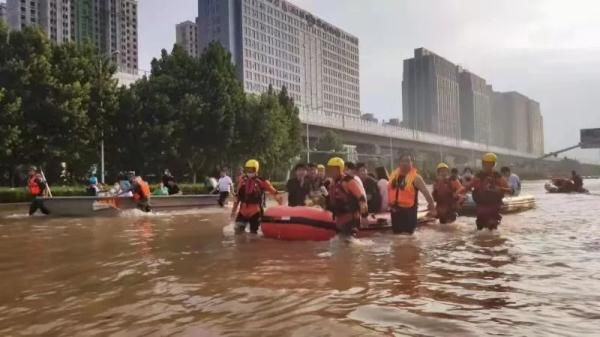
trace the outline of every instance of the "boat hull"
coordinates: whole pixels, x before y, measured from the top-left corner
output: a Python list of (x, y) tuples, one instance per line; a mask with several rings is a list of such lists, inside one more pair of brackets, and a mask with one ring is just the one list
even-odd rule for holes
[[(42, 198), (43, 204), (49, 210), (50, 215), (59, 216), (87, 217), (88, 216), (110, 216), (117, 215), (124, 211), (132, 210), (137, 208), (137, 202), (131, 197), (91, 197), (64, 197)], [(218, 196), (212, 195), (185, 195), (181, 196), (154, 196), (150, 198), (149, 203), (153, 211), (164, 211), (188, 209), (195, 209), (211, 207), (217, 205)]]
[[(261, 227), (264, 236), (270, 238), (289, 241), (326, 241), (330, 240), (336, 236), (338, 231), (334, 220), (332, 214), (319, 208), (309, 207), (274, 207), (266, 210), (262, 218)], [(360, 229), (358, 233), (358, 237), (365, 237), (377, 232), (382, 232), (391, 230), (391, 218), (390, 213), (383, 213), (371, 215), (362, 221)], [(419, 224), (423, 225), (433, 221), (426, 217), (426, 212), (419, 214)]]
[[(506, 214), (523, 212), (535, 208), (536, 204), (535, 198), (532, 196), (520, 196), (516, 197), (508, 197), (503, 199), (503, 204), (501, 209), (501, 213)], [(471, 195), (468, 195), (461, 209), (460, 214), (465, 215), (472, 215), (476, 214), (476, 205), (473, 200)]]

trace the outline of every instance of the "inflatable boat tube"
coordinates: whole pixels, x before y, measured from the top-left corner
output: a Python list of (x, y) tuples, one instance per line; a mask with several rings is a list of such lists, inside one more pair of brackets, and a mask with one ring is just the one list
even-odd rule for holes
[[(535, 197), (526, 195), (525, 196), (511, 197), (507, 197), (503, 199), (503, 204), (501, 209), (501, 213), (506, 214), (513, 213), (517, 213), (529, 210), (535, 208), (536, 204)], [(460, 212), (458, 212), (462, 215), (474, 215), (476, 212), (476, 205), (473, 200), (471, 195), (467, 195), (467, 196)]]

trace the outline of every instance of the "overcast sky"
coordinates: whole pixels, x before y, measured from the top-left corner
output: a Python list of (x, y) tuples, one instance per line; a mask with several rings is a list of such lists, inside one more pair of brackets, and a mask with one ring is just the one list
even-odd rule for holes
[[(545, 143), (548, 151), (578, 143), (579, 128), (600, 127), (600, 18), (600, 1), (591, 0), (372, 0), (291, 0), (296, 4), (360, 38), (361, 74), (361, 109), (382, 118), (402, 117), (401, 87), (402, 77), (402, 60), (411, 57), (415, 47), (425, 47), (485, 78), (498, 91), (516, 90), (540, 102), (545, 120)], [(194, 20), (197, 14), (197, 0), (140, 0), (140, 68), (148, 70), (150, 60), (160, 54), (161, 48), (171, 48), (175, 38), (175, 24), (185, 20)], [(578, 157), (598, 161), (600, 154), (597, 150), (576, 151)]]

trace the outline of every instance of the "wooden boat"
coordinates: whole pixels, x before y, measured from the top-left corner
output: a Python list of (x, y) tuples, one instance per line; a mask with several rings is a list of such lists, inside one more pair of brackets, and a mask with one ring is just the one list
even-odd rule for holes
[[(110, 197), (79, 196), (77, 197), (64, 197), (42, 198), (44, 205), (49, 210), (50, 215), (59, 216), (74, 216), (78, 217), (95, 216), (107, 216), (116, 215), (124, 211), (137, 209), (137, 202), (132, 197), (118, 197), (114, 196)], [(212, 207), (217, 205), (218, 195), (181, 195), (179, 196), (151, 196), (149, 203), (153, 211), (163, 211), (193, 209)]]
[[(262, 218), (261, 225), (261, 229), (265, 237), (290, 241), (328, 241), (337, 235), (337, 229), (332, 214), (319, 208), (311, 207), (273, 207), (266, 210)], [(364, 220), (358, 233), (358, 237), (363, 237), (368, 236), (375, 232), (382, 232), (391, 230), (391, 218), (390, 213), (383, 213), (371, 215)], [(424, 225), (437, 221), (427, 217), (427, 212), (419, 212), (419, 225)]]
[[(536, 204), (535, 197), (528, 195), (524, 195), (526, 196), (509, 197), (503, 198), (503, 204), (501, 209), (501, 213), (506, 214), (513, 213), (517, 213), (529, 210), (535, 208)], [(459, 213), (462, 215), (474, 215), (476, 211), (476, 207), (475, 203), (472, 198), (472, 195), (468, 194), (466, 199)]]

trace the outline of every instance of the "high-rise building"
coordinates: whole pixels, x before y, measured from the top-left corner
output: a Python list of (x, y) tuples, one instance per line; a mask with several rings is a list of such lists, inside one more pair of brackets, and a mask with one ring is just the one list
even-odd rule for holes
[(450, 137), (461, 138), (460, 116), (459, 69), (456, 65), (424, 48), (414, 50), (414, 57), (404, 61), (404, 70), (402, 86), (403, 108), (403, 116), (405, 124), (414, 129), (438, 134)]
[(6, 3), (0, 3), (0, 22), (5, 22), (3, 23), (7, 24), (7, 10)]
[(491, 123), (493, 127), (491, 128), (492, 140), (493, 145), (506, 148), (512, 148), (512, 141), (514, 133), (512, 122), (514, 114), (511, 109), (509, 101), (505, 93), (496, 92), (492, 92), (492, 104)]
[(196, 21), (198, 28), (198, 49), (200, 53), (213, 41), (218, 41), (230, 52), (246, 91), (253, 93), (261, 93), (266, 91), (270, 85), (277, 89), (285, 86), (299, 107), (311, 110), (360, 116), (359, 47), (358, 38), (330, 24), (308, 12), (284, 0), (199, 0), (198, 17)]
[(459, 76), (460, 94), (460, 110), (461, 132), (461, 138), (472, 141), (484, 144), (490, 144), (491, 122), (491, 86), (488, 86), (484, 79), (468, 71), (462, 71)]
[(528, 118), (529, 140), (529, 152), (535, 155), (542, 156), (544, 153), (544, 141), (543, 122), (543, 118), (540, 111), (540, 104), (533, 100), (529, 100), (528, 109)]
[(197, 31), (197, 27), (195, 23), (190, 21), (186, 21), (176, 25), (176, 44), (180, 45), (189, 55), (195, 57), (199, 56), (198, 48)]
[(138, 70), (138, 53), (137, 46), (138, 42), (137, 21), (137, 0), (8, 0), (7, 6), (10, 28), (18, 30), (29, 25), (38, 25), (46, 32), (51, 40), (57, 43), (72, 41), (82, 42), (87, 41), (95, 44), (103, 54), (110, 58), (117, 64), (119, 71), (136, 74)]
[(8, 0), (7, 7), (9, 24), (12, 29), (19, 30), (30, 25), (36, 25), (42, 28), (48, 35), (49, 39), (57, 43), (69, 42), (73, 39), (72, 32), (72, 26), (73, 24), (71, 11), (72, 9), (71, 0)]

